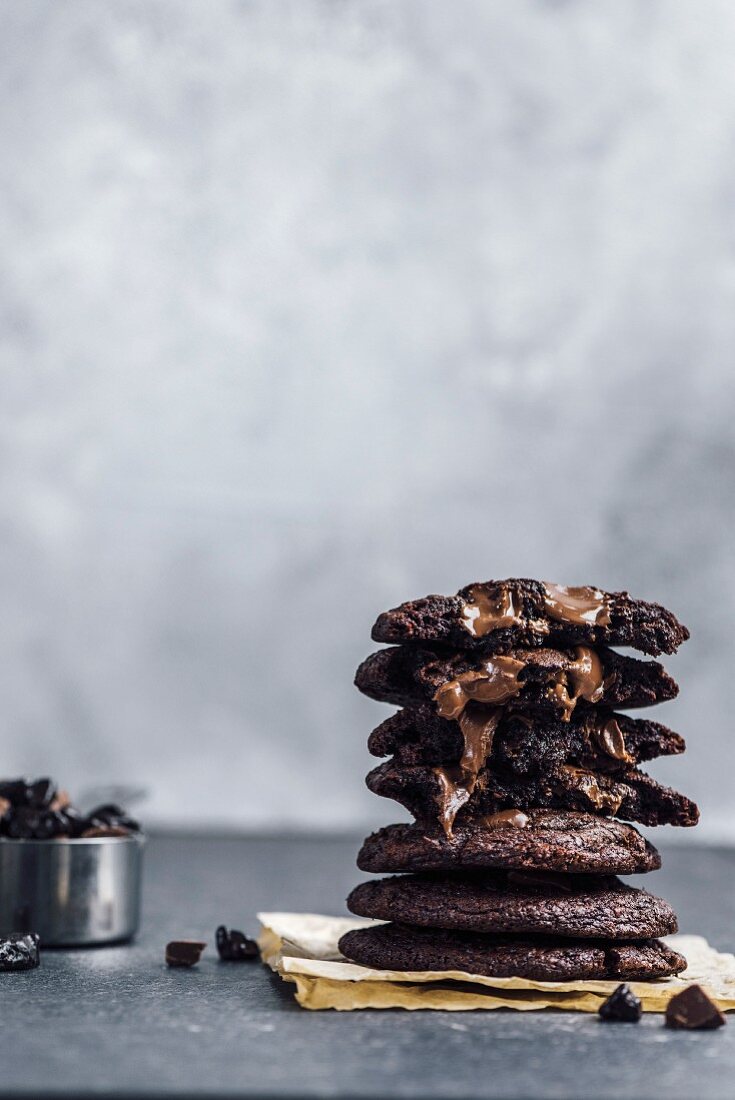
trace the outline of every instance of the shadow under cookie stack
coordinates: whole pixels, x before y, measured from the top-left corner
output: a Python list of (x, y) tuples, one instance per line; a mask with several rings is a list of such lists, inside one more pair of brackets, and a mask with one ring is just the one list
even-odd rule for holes
[(372, 732), (368, 744), (372, 755), (388, 758), (367, 776), (369, 790), (402, 803), (415, 818), (415, 823), (389, 825), (366, 839), (356, 861), (362, 871), (392, 875), (361, 883), (347, 898), (352, 913), (388, 922), (350, 931), (340, 939), (340, 950), (350, 960), (379, 969), (449, 971), (553, 981), (588, 979), (646, 980), (679, 973), (686, 960), (657, 937), (677, 931), (676, 916), (667, 902), (616, 877), (658, 869), (661, 856), (629, 822), (691, 826), (698, 821), (698, 809), (688, 798), (656, 782), (638, 768), (640, 762), (685, 751), (682, 738), (657, 722), (616, 713), (616, 709), (642, 708), (675, 697), (679, 688), (658, 662), (631, 658), (608, 647), (630, 646), (650, 655), (673, 652), (690, 635), (667, 609), (623, 594), (516, 579), (473, 584), (451, 597), (429, 596), (380, 615), (372, 631), (373, 640), (390, 645), (369, 656), (358, 669), (355, 685), (370, 698), (402, 707)]

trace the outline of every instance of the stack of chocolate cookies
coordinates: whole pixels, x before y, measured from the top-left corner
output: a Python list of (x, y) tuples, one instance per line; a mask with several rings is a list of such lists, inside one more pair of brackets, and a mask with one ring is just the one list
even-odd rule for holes
[(660, 663), (619, 654), (609, 646), (633, 647), (650, 655), (673, 652), (690, 635), (671, 613), (659, 605), (589, 587), (568, 587), (526, 579), (474, 583), (451, 597), (429, 596), (380, 615), (372, 631), (373, 640), (391, 645), (372, 654), (357, 670), (356, 685), (366, 696), (402, 707), (371, 733), (368, 747), (375, 756), (389, 758), (368, 774), (367, 787), (408, 807), (416, 823), (389, 825), (366, 839), (357, 862), (363, 871), (393, 874), (358, 885), (347, 900), (351, 912), (389, 922), (348, 932), (339, 947), (350, 960), (381, 969), (455, 971), (538, 980), (608, 979), (645, 980), (681, 972), (686, 960), (657, 938), (677, 931), (676, 915), (665, 901), (616, 877), (658, 869), (661, 857), (630, 822), (693, 826), (699, 810), (687, 797), (657, 783), (638, 767), (644, 761), (685, 751), (683, 738), (659, 723), (618, 713), (672, 699), (679, 689)]

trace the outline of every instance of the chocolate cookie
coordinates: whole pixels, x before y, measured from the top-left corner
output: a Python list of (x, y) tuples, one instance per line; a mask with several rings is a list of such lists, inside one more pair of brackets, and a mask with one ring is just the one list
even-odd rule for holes
[(489, 871), (472, 873), (406, 875), (369, 881), (357, 886), (347, 898), (348, 909), (357, 915), (406, 924), (464, 931), (499, 934), (546, 934), (562, 937), (617, 940), (642, 940), (677, 932), (676, 916), (667, 902), (644, 891), (624, 884), (613, 876), (566, 875), (544, 872)]
[(562, 645), (581, 642), (596, 645), (629, 645), (649, 654), (672, 653), (689, 637), (689, 631), (668, 610), (657, 604), (631, 598), (627, 592), (605, 592), (592, 587), (571, 588), (528, 579), (509, 579), (504, 581), (479, 582), (466, 586), (455, 597), (434, 595), (408, 602), (380, 615), (371, 631), (374, 641), (396, 644), (418, 642), (440, 643), (458, 648), (492, 653), (518, 646)]
[(582, 710), (588, 704), (625, 708), (646, 706), (674, 698), (679, 690), (676, 684), (658, 662), (637, 660), (604, 648), (598, 652), (586, 646), (563, 650), (546, 648), (531, 650), (516, 649), (481, 660), (472, 655), (403, 645), (384, 649), (370, 655), (358, 668), (354, 682), (359, 690), (374, 699), (403, 706), (433, 702), (440, 717), (458, 720), (470, 702), (498, 705), (512, 701), (516, 710), (549, 714), (568, 721), (578, 704)]
[(600, 874), (636, 874), (658, 869), (661, 864), (659, 852), (630, 825), (588, 813), (542, 809), (502, 813), (489, 821), (471, 819), (457, 822), (451, 841), (438, 823), (390, 825), (373, 834), (364, 841), (357, 860), (358, 867), (365, 872), (381, 873), (461, 870), (497, 868)]
[(378, 969), (404, 971), (457, 971), (494, 977), (518, 977), (540, 981), (605, 980), (648, 980), (676, 974), (686, 968), (686, 960), (659, 940), (649, 939), (636, 942), (616, 942), (578, 939), (557, 942), (551, 937), (517, 937), (425, 928), (390, 923), (349, 931), (339, 939), (339, 948), (345, 957), (357, 963)]
[(682, 794), (659, 784), (646, 774), (634, 769), (612, 776), (566, 764), (546, 775), (522, 778), (493, 766), (483, 766), (475, 778), (453, 765), (434, 768), (420, 765), (406, 766), (389, 759), (371, 771), (366, 778), (367, 787), (375, 794), (395, 800), (404, 806), (419, 820), (438, 818), (446, 823), (449, 831), (457, 814), (464, 805), (473, 816), (486, 815), (511, 807), (545, 807), (562, 810), (587, 811), (638, 822), (648, 826), (667, 824), (688, 827), (697, 824), (699, 813), (697, 806)]
[[(599, 709), (575, 710), (568, 723), (547, 715), (537, 715), (532, 718), (514, 713), (511, 704), (498, 710), (497, 721), (489, 746), (491, 753), (488, 758), (519, 775), (540, 774), (566, 763), (575, 763), (593, 770), (619, 771), (644, 761), (685, 751), (684, 739), (661, 724)], [(399, 763), (436, 765), (459, 763), (465, 749), (465, 736), (458, 721), (439, 717), (433, 704), (425, 704), (401, 709), (382, 723), (369, 735), (368, 748), (372, 755), (379, 757), (394, 756)], [(471, 717), (480, 715), (482, 704), (470, 703), (465, 712)]]

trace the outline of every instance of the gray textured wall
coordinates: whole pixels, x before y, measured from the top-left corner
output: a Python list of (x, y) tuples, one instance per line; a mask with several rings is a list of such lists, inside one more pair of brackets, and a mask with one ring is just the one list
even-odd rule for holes
[(671, 605), (693, 629), (693, 641), (670, 664), (684, 691), (657, 715), (689, 737), (690, 755), (652, 769), (700, 800), (710, 836), (731, 831), (733, 550), (735, 267), (735, 17), (729, 1), (610, 2), (503, 0), (261, 0), (3, 0), (0, 4), (0, 525), (2, 772), (51, 772), (75, 787), (112, 778), (151, 786), (150, 819), (334, 827), (394, 819), (397, 811), (364, 791), (365, 736), (386, 710), (359, 697), (350, 684), (376, 612), (402, 599), (481, 578), (516, 574), (623, 587)]

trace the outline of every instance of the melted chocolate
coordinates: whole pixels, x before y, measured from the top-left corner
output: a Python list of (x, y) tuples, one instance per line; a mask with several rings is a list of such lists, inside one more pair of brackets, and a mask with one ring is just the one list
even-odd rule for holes
[(570, 587), (544, 582), (545, 596), (544, 603), (548, 615), (557, 621), (576, 625), (607, 626), (610, 622), (610, 607), (608, 597), (598, 589), (586, 586)]
[(616, 719), (612, 717), (608, 719), (600, 718), (596, 719), (591, 735), (599, 749), (615, 760), (627, 763), (633, 763), (634, 759), (626, 750), (624, 735)]
[(528, 824), (528, 817), (524, 812), (519, 809), (506, 809), (483, 818), (483, 824), (488, 827), (492, 828), (504, 826), (508, 826), (522, 828)]
[[(503, 706), (521, 691), (520, 674), (529, 661), (543, 664), (554, 651), (530, 651), (526, 661), (508, 656), (497, 656), (487, 659), (481, 668), (465, 672), (440, 687), (434, 695), (437, 712), (443, 718), (457, 721), (462, 732), (464, 747), (459, 765), (435, 767), (434, 772), (440, 783), (439, 818), (446, 835), (450, 840), (457, 813), (469, 800), (476, 785), (478, 774), (491, 752), (494, 735), (502, 715)], [(577, 646), (574, 651), (574, 658), (558, 671), (552, 690), (557, 696), (563, 709), (563, 718), (568, 721), (579, 697), (591, 702), (598, 702), (603, 690), (602, 665), (596, 652), (588, 646)]]
[(433, 768), (441, 787), (439, 817), (447, 837), (451, 839), (454, 822), (458, 812), (469, 799), (475, 787), (478, 775), (492, 749), (493, 738), (501, 717), (503, 708), (470, 703), (459, 716), (458, 721), (464, 740), (464, 749), (459, 765)]
[(439, 818), (447, 839), (453, 840), (453, 827), (457, 814), (470, 798), (476, 782), (476, 777), (467, 776), (459, 766), (453, 765), (437, 766), (433, 770), (439, 781), (441, 789)]
[(580, 697), (591, 703), (598, 703), (602, 697), (604, 689), (604, 679), (601, 661), (595, 650), (588, 646), (581, 645), (574, 648), (575, 656), (566, 669), (560, 670), (552, 690), (557, 697), (563, 710), (562, 719), (568, 721)]
[(458, 719), (470, 701), (497, 704), (505, 702), (519, 693), (522, 685), (519, 681), (519, 674), (525, 667), (526, 662), (506, 656), (498, 656), (487, 659), (480, 669), (465, 672), (440, 687), (434, 696), (438, 714), (446, 719)]
[(624, 797), (624, 793), (619, 787), (615, 790), (605, 791), (600, 788), (597, 778), (593, 773), (581, 768), (571, 765), (564, 765), (562, 769), (571, 781), (569, 785), (571, 789), (576, 790), (583, 794), (597, 810), (613, 814), (617, 811)]
[(518, 598), (503, 584), (497, 585), (492, 583), (488, 585), (479, 584), (472, 587), (469, 592), (470, 599), (465, 602), (462, 611), (462, 622), (469, 633), (476, 637), (482, 637), (496, 630), (518, 625), (522, 622), (520, 608), (516, 602)]
[(468, 705), (459, 717), (458, 722), (464, 739), (464, 748), (459, 767), (467, 774), (476, 776), (492, 751), (493, 738), (503, 713), (503, 708), (472, 703)]
[(604, 681), (601, 661), (594, 649), (584, 645), (575, 647), (575, 660), (569, 667), (568, 676), (572, 686), (575, 700), (580, 697), (591, 703), (597, 703), (602, 696), (604, 688)]

